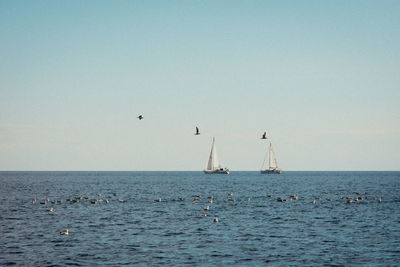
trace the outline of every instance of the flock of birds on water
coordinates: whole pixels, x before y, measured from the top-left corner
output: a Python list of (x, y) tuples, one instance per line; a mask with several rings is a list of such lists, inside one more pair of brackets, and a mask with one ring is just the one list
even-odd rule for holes
[[(105, 199), (100, 198), (92, 199), (89, 197), (79, 196), (67, 199), (67, 202), (76, 203), (81, 201), (88, 202), (92, 204), (96, 204), (98, 203), (105, 202), (106, 204), (110, 203), (110, 199), (107, 198)], [(210, 206), (214, 200), (214, 196), (208, 196), (209, 202), (208, 200), (209, 205), (205, 206), (203, 209), (205, 213), (201, 214), (201, 216), (208, 216), (208, 211), (210, 210)], [(47, 198), (39, 202), (39, 204), (45, 205), (49, 203), (54, 204), (61, 204), (64, 202), (61, 200), (51, 200)], [(201, 195), (196, 195), (192, 201), (192, 205), (196, 203), (201, 199)], [(59, 234), (62, 235), (69, 235), (69, 228), (64, 231), (60, 231)], [(200, 135), (200, 130), (196, 125), (195, 130), (195, 135)], [(265, 131), (262, 135), (261, 139), (268, 139)], [(51, 208), (46, 209), (47, 212), (54, 212), (54, 207), (49, 207)], [(38, 201), (35, 197), (31, 200), (33, 204), (37, 203)], [(293, 199), (297, 200), (297, 196), (293, 195), (288, 199), (293, 200)], [(286, 201), (286, 199), (279, 197), (277, 200), (281, 202)], [(144, 119), (144, 115), (139, 115), (137, 118), (140, 120)], [(219, 222), (219, 220), (216, 216), (213, 220), (213, 222)], [(186, 199), (180, 196), (177, 200), (182, 201)], [(162, 202), (161, 198), (155, 200), (155, 202)], [(119, 202), (124, 202), (124, 199), (118, 199)], [(228, 196), (232, 196), (234, 194), (229, 192)], [(229, 198), (228, 201), (234, 201), (233, 198)], [(101, 193), (97, 195), (101, 198)], [(117, 194), (115, 193), (112, 195), (117, 196)], [(269, 197), (273, 197), (270, 194)], [(250, 198), (247, 200), (250, 201)], [(314, 202), (315, 205), (315, 199)]]
[[(93, 204), (102, 203), (110, 204), (111, 198), (102, 199), (99, 193), (97, 198), (93, 199), (87, 196), (77, 196), (67, 199), (67, 202), (72, 203), (82, 202), (81, 201)], [(362, 194), (359, 192), (355, 192), (356, 197), (343, 196), (339, 197), (347, 203), (356, 203), (363, 200), (367, 199), (367, 191)], [(208, 205), (203, 207), (204, 212), (199, 216), (208, 216), (208, 212), (210, 209), (210, 205), (214, 204), (214, 196), (208, 196)], [(295, 193), (287, 198), (279, 197), (278, 196), (276, 200), (279, 202), (285, 202), (289, 201), (298, 200), (298, 197)], [(51, 200), (47, 198), (39, 202), (39, 204), (45, 205), (49, 203), (54, 204), (61, 204), (64, 202), (61, 200)], [(192, 205), (198, 203), (202, 196), (200, 195), (195, 195), (192, 201)], [(225, 201), (232, 202), (235, 200), (232, 197), (234, 193), (228, 193), (229, 198)], [(60, 235), (69, 235), (69, 229), (59, 232)], [(312, 200), (311, 203), (316, 205), (318, 201), (322, 199), (321, 197)], [(378, 198), (374, 197), (373, 200), (379, 202), (377, 203), (382, 203), (382, 198)], [(53, 212), (55, 211), (54, 207), (51, 207), (45, 210), (48, 212)], [(200, 135), (199, 127), (196, 127), (195, 135)], [(265, 131), (262, 135), (261, 139), (268, 139)], [(214, 217), (212, 222), (218, 223), (219, 221), (218, 217)], [(36, 204), (38, 201), (35, 197), (32, 200), (32, 204)], [(185, 197), (179, 197), (177, 201), (185, 201)], [(137, 118), (140, 120), (144, 119), (143, 115), (139, 115)], [(162, 202), (161, 198), (153, 200), (156, 202)], [(124, 200), (118, 197), (118, 202), (124, 202)], [(328, 197), (325, 201), (332, 201), (333, 199)], [(114, 192), (113, 195), (115, 197), (118, 195)], [(268, 198), (272, 198), (272, 195), (268, 195)], [(250, 201), (249, 197), (246, 201)]]
[[(109, 198), (103, 199), (101, 198), (101, 194), (98, 194), (98, 198), (92, 199), (86, 196), (78, 196), (67, 199), (67, 202), (74, 203), (82, 201), (87, 202), (93, 204), (104, 202), (107, 204), (111, 203)], [(357, 202), (367, 199), (367, 191), (363, 194), (356, 192), (357, 197), (341, 196), (340, 199), (344, 199), (346, 203), (350, 203)], [(208, 216), (208, 212), (210, 209), (210, 205), (212, 205), (214, 201), (214, 196), (208, 196), (208, 204), (203, 208), (204, 212), (199, 216)], [(295, 200), (298, 200), (298, 197), (295, 193), (287, 198), (279, 197), (277, 199), (278, 202), (283, 202)], [(49, 203), (56, 204), (63, 204), (62, 200), (51, 200), (48, 198), (39, 202), (40, 204), (45, 205)], [(192, 205), (198, 203), (201, 198), (201, 195), (195, 195), (192, 201)], [(64, 231), (60, 231), (59, 234), (62, 235), (69, 235), (69, 228)], [(315, 205), (317, 202), (317, 200), (321, 200), (321, 197), (312, 200), (311, 203)], [(199, 127), (196, 127), (195, 135), (200, 135)], [(268, 139), (265, 131), (262, 135), (261, 139)], [(49, 207), (51, 208), (46, 209), (47, 212), (54, 212), (54, 207)], [(382, 202), (382, 198), (378, 198), (374, 197), (374, 201)], [(32, 198), (32, 205), (38, 202), (36, 198)], [(214, 217), (213, 222), (218, 223), (219, 221), (218, 217)], [(183, 197), (179, 197), (177, 201), (183, 201), (186, 199)], [(139, 115), (137, 118), (140, 120), (144, 119), (143, 115)], [(156, 202), (162, 202), (162, 198), (157, 198), (159, 199), (153, 200)], [(228, 197), (232, 197), (234, 193), (228, 193)], [(118, 202), (124, 202), (124, 200), (119, 197)], [(233, 197), (228, 199), (227, 201), (234, 201)], [(332, 201), (332, 198), (326, 198), (327, 201)], [(113, 192), (113, 196), (117, 196), (117, 194)], [(268, 195), (269, 198), (272, 198), (272, 195)], [(246, 201), (250, 201), (249, 197)]]
[[(65, 202), (72, 203), (76, 203), (80, 202), (93, 204), (102, 203), (108, 204), (112, 201), (121, 203), (125, 202), (122, 198), (118, 198), (118, 194), (114, 193), (110, 196), (104, 199), (103, 199), (101, 194), (99, 193), (96, 198), (91, 198), (87, 196), (76, 196), (68, 198)], [(362, 193), (358, 192), (353, 192), (357, 195), (354, 197), (344, 196), (340, 196), (340, 200), (344, 200), (345, 203), (356, 203), (370, 198), (367, 196), (367, 192)], [(53, 204), (60, 204), (65, 203), (61, 200), (52, 200), (48, 198), (38, 201), (37, 197), (32, 199), (32, 204), (38, 203), (42, 205)], [(203, 207), (204, 212), (200, 216), (208, 217), (208, 212), (211, 208), (211, 206), (214, 202), (214, 196), (207, 196), (208, 201), (206, 206)], [(295, 201), (299, 198), (297, 194), (292, 194), (287, 198), (281, 197), (277, 197), (276, 201), (279, 202)], [(198, 194), (193, 196), (192, 205), (197, 203), (202, 199), (202, 195)], [(230, 192), (225, 202), (234, 202), (233, 194), (234, 193)], [(311, 203), (315, 205), (323, 198), (319, 197), (312, 200)], [(58, 233), (61, 235), (69, 235), (70, 231), (67, 229)], [(373, 197), (373, 200), (379, 202), (377, 203), (382, 203), (382, 198)], [(54, 207), (51, 207), (45, 210), (50, 213), (55, 211)], [(185, 197), (178, 197), (178, 199), (174, 199), (174, 201), (185, 201)], [(218, 217), (214, 217), (212, 222), (218, 223), (219, 221)], [(162, 202), (164, 201), (160, 198), (154, 200), (154, 202)], [(324, 200), (331, 201), (335, 199), (328, 197)], [(273, 197), (270, 193), (267, 197), (271, 198)], [(250, 201), (252, 199), (247, 197), (246, 201)]]

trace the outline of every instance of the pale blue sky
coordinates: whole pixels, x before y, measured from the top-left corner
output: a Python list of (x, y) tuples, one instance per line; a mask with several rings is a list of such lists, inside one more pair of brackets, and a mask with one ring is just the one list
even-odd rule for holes
[[(347, 1), (0, 1), (0, 170), (203, 170), (215, 135), (218, 151), (222, 164), (234, 170), (259, 170), (268, 144), (259, 139), (263, 131), (269, 131), (280, 166), (285, 170), (400, 170), (400, 1)], [(198, 125), (203, 135), (194, 136), (194, 127)], [(146, 117), (142, 122), (135, 119), (140, 112)]]

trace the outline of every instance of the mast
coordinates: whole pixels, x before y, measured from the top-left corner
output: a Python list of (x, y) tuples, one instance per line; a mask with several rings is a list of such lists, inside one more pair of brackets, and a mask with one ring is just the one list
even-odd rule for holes
[(213, 141), (209, 157), (206, 167), (206, 170), (216, 170), (214, 169), (219, 168), (219, 162), (217, 154), (215, 142), (215, 138), (213, 138)]
[(277, 163), (274, 152), (272, 147), (272, 143), (270, 141), (269, 154), (269, 169), (276, 169), (277, 167)]

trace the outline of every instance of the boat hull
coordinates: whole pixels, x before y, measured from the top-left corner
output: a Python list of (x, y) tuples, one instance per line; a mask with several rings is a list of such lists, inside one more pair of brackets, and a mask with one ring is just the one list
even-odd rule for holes
[(283, 172), (282, 170), (278, 169), (272, 169), (270, 170), (261, 170), (261, 174), (282, 174)]
[(222, 170), (204, 170), (204, 173), (207, 174), (229, 174), (229, 170), (228, 169), (224, 169)]

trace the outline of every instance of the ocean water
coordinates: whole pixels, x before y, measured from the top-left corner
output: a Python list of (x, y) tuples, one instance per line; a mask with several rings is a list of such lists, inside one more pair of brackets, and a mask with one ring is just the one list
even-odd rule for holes
[[(287, 172), (281, 175), (262, 175), (258, 172), (233, 172), (229, 175), (206, 175), (200, 172), (0, 172), (0, 265), (60, 266), (127, 265), (176, 265), (207, 266), (248, 265), (252, 266), (269, 265), (278, 266), (301, 265), (321, 266), (326, 265), (399, 266), (400, 260), (400, 172)], [(278, 196), (285, 199), (294, 194), (298, 196), (298, 200), (277, 201)], [(364, 198), (347, 204), (345, 197)], [(69, 235), (59, 235), (65, 229), (69, 229)], [(89, 200), (102, 199), (94, 204)], [(191, 203), (198, 196), (198, 202)], [(212, 195), (213, 203), (208, 203)]]

